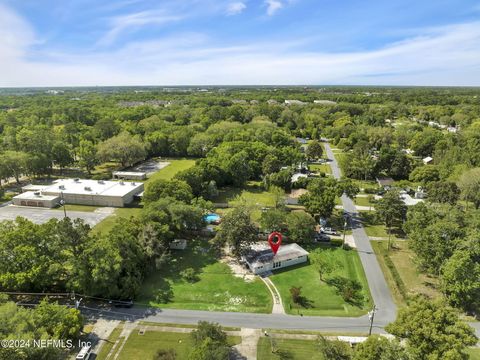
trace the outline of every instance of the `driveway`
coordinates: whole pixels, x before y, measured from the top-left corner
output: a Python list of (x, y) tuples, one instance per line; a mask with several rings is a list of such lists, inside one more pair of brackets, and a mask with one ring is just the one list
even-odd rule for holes
[[(14, 220), (18, 217), (23, 217), (37, 224), (42, 224), (53, 218), (59, 219), (63, 219), (64, 215), (63, 211), (43, 208), (26, 207), (11, 205), (0, 207), (0, 221), (7, 220)], [(67, 216), (73, 219), (79, 218), (83, 220), (92, 227), (94, 226), (107, 217), (111, 215), (112, 211), (85, 212), (79, 211), (67, 211)]]

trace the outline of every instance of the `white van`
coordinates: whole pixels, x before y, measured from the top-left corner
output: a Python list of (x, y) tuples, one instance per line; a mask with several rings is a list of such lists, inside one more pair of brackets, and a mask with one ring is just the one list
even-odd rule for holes
[(78, 360), (87, 360), (90, 358), (91, 352), (91, 346), (89, 345), (85, 346), (83, 346), (79, 353), (77, 355), (75, 359)]

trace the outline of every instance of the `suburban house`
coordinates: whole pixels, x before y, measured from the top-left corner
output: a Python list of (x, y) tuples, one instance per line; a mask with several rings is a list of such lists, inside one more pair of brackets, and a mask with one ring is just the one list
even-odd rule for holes
[(253, 249), (253, 247), (246, 255), (242, 256), (242, 259), (254, 274), (260, 274), (298, 264), (307, 262), (309, 253), (296, 243), (281, 245), (276, 255), (274, 255), (272, 251), (269, 247), (264, 246)]
[(379, 186), (381, 186), (383, 189), (387, 190), (393, 187), (394, 181), (391, 177), (377, 177), (376, 179)]
[(13, 204), (23, 206), (48, 207), (53, 207), (59, 204), (62, 199), (68, 204), (73, 204), (97, 206), (119, 207), (123, 207), (133, 201), (135, 196), (139, 194), (144, 190), (144, 183), (116, 181), (93, 180), (81, 179), (58, 179), (50, 185), (32, 187), (33, 191), (29, 190), (12, 198)]

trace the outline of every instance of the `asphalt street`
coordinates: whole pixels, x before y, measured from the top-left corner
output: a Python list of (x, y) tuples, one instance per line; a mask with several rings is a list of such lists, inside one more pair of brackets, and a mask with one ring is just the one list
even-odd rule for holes
[[(372, 298), (374, 303), (377, 308), (376, 320), (381, 324), (385, 324), (394, 320), (396, 316), (397, 309), (387, 284), (383, 273), (378, 262), (375, 254), (372, 248), (368, 237), (359, 218), (356, 208), (352, 200), (343, 195), (341, 199), (344, 208), (344, 212), (349, 216), (352, 229), (352, 233), (368, 282)], [(338, 179), (342, 176), (336, 159), (328, 143), (324, 143), (327, 156), (330, 160), (330, 164), (333, 176)]]

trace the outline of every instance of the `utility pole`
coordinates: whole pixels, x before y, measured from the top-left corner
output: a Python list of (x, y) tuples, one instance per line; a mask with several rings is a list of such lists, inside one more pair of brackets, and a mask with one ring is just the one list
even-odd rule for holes
[(342, 248), (345, 249), (345, 239), (346, 235), (347, 219), (347, 215), (344, 215), (343, 233), (343, 239)]
[(368, 316), (370, 321), (369, 336), (371, 335), (372, 331), (373, 324), (375, 313), (377, 312), (378, 308), (374, 305), (371, 311), (368, 312)]

